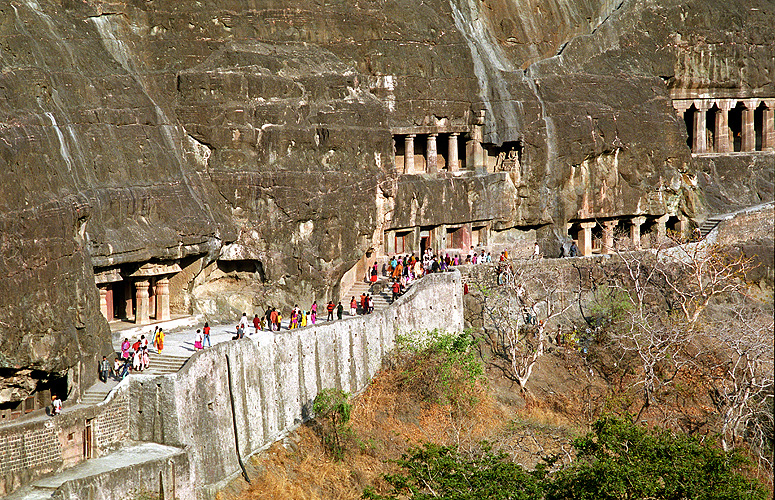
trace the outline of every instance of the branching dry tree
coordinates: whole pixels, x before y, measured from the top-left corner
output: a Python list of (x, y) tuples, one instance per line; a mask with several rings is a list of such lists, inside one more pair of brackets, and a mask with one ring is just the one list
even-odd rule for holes
[(681, 310), (687, 322), (694, 324), (715, 297), (726, 294), (741, 293), (746, 289), (745, 276), (753, 269), (753, 260), (747, 257), (741, 252), (736, 255), (728, 249), (715, 244), (697, 243), (688, 244), (673, 239), (674, 246), (665, 251), (657, 251), (656, 258), (663, 264), (656, 267), (662, 276), (666, 292), (670, 293), (675, 303)]
[(716, 363), (706, 362), (707, 379), (711, 385), (711, 395), (717, 410), (721, 416), (721, 438), (724, 449), (729, 450), (742, 439), (747, 440), (757, 452), (760, 462), (772, 467), (773, 415), (774, 354), (773, 333), (775, 326), (772, 316), (754, 308), (742, 306), (733, 310), (728, 310), (726, 317), (734, 319), (718, 321), (709, 326), (708, 338), (716, 345), (717, 351)]
[[(672, 240), (669, 245), (643, 252), (618, 251), (615, 264), (610, 266), (599, 281), (600, 297), (609, 311), (618, 311), (608, 331), (613, 344), (623, 352), (635, 355), (640, 367), (636, 384), (643, 387), (644, 407), (660, 403), (659, 392), (673, 383), (683, 370), (701, 373), (717, 411), (722, 444), (727, 451), (744, 439), (759, 454), (760, 462), (771, 468), (773, 430), (773, 334), (772, 305), (757, 304), (745, 296), (747, 285), (744, 278), (752, 269), (752, 261), (733, 250), (710, 244), (686, 244)], [(720, 304), (736, 303), (735, 310)]]
[(561, 269), (548, 270), (535, 262), (515, 260), (506, 265), (501, 265), (498, 275), (498, 286), (494, 289), (478, 286), (483, 312), (485, 316), (485, 329), (495, 333), (491, 338), (493, 353), (506, 362), (506, 375), (518, 384), (523, 393), (527, 393), (527, 383), (537, 362), (545, 353), (549, 341), (546, 332), (551, 331), (555, 321), (573, 306), (573, 302), (568, 298), (576, 290), (569, 290), (567, 285), (572, 281), (565, 279)]

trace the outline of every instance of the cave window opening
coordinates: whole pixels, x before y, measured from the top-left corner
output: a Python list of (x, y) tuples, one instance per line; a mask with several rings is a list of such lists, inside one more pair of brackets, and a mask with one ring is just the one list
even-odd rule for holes
[(744, 104), (739, 101), (736, 106), (729, 111), (729, 117), (728, 121), (733, 141), (732, 142), (732, 149), (734, 152), (738, 152), (742, 151), (742, 128)]
[(716, 122), (719, 111), (718, 105), (714, 104), (710, 109), (706, 111), (706, 124), (707, 148), (708, 152), (718, 152), (717, 142), (718, 140), (715, 136)]
[(676, 235), (680, 235), (681, 231), (681, 220), (676, 216), (674, 215), (669, 217), (667, 221), (665, 226), (667, 231), (672, 231)]
[(579, 234), (581, 230), (581, 225), (577, 222), (571, 224), (567, 231), (568, 236), (574, 241), (578, 244), (579, 238)]
[(394, 162), (396, 170), (399, 172), (410, 173), (405, 171), (405, 157), (406, 153), (405, 144), (405, 135), (394, 135)]
[(687, 145), (693, 152), (694, 134), (694, 116), (697, 112), (697, 108), (693, 105), (684, 112), (684, 120), (687, 132)]
[(643, 248), (647, 248), (652, 245), (646, 244), (656, 237), (657, 231), (656, 232), (657, 223), (657, 219), (654, 217), (649, 217), (641, 226), (641, 245)]
[(437, 139), (437, 167), (438, 171), (451, 171), (449, 163), (449, 153), (448, 134), (443, 135), (439, 135)]
[(468, 234), (467, 228), (463, 226), (464, 227), (447, 228), (447, 248), (458, 249), (465, 251), (470, 245), (471, 238)]
[(633, 224), (631, 220), (627, 219), (619, 219), (616, 225), (613, 230), (613, 234), (614, 242), (620, 242), (628, 245), (631, 241), (630, 237)]
[(427, 140), (428, 134), (417, 134), (414, 143), (414, 173), (423, 173), (427, 172), (427, 153), (428, 147)]
[(487, 243), (487, 230), (486, 226), (473, 226), (472, 229), (471, 241), (473, 246), (485, 246)]
[(757, 151), (762, 151), (763, 149), (764, 129), (765, 121), (765, 111), (768, 109), (764, 102), (761, 102), (758, 107), (754, 111), (754, 125), (755, 141), (755, 145), (754, 149)]
[(462, 171), (467, 169), (467, 165), (466, 160), (467, 157), (466, 152), (466, 145), (470, 140), (470, 134), (461, 134), (458, 138), (457, 145), (458, 143), (458, 160), (459, 164), (458, 169)]
[(422, 226), (420, 232), (420, 251), (422, 256), (425, 253), (426, 249), (432, 248), (432, 243), (433, 227), (429, 226)]
[(23, 401), (16, 401), (10, 402), (0, 403), (0, 421), (7, 421), (14, 420), (22, 415), (22, 411)]
[(401, 254), (408, 253), (409, 249), (408, 241), (408, 237), (411, 235), (411, 231), (406, 231), (402, 232), (396, 232), (394, 238), (394, 254)]

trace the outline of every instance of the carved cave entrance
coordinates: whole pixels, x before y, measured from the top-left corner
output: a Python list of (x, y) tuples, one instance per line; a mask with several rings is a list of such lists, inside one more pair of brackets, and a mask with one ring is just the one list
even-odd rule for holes
[[(68, 378), (67, 376), (48, 379), (48, 373), (44, 372), (33, 371), (31, 377), (40, 379), (34, 391), (28, 396), (24, 400), (4, 403), (0, 404), (0, 423), (7, 421), (13, 420), (31, 412), (45, 409), (50, 410), (50, 405), (52, 401), (51, 396), (55, 394), (63, 401), (68, 400)], [(0, 377), (7, 378), (14, 376), (14, 371), (7, 369), (0, 369)]]
[(422, 226), (420, 232), (420, 251), (422, 256), (428, 248), (432, 248), (432, 238), (433, 228), (429, 226)]
[(743, 103), (738, 103), (736, 107), (730, 109), (729, 114), (728, 123), (732, 139), (732, 151), (737, 152), (742, 151), (742, 135), (743, 113), (744, 107)]

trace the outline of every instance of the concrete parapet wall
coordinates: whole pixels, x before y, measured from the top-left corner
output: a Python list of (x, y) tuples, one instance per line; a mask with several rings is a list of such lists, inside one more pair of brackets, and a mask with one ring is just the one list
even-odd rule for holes
[(753, 240), (762, 239), (772, 239), (775, 229), (775, 206), (770, 202), (741, 212), (726, 220), (720, 222), (715, 237), (715, 242), (721, 245), (734, 245)]
[(459, 332), (463, 327), (462, 285), (460, 273), (453, 272), (430, 275), (419, 281), (393, 305), (370, 315), (277, 334), (271, 343), (261, 343), (250, 337), (237, 341), (223, 343), (193, 355), (189, 362), (176, 374), (157, 377), (132, 376), (131, 433), (137, 439), (186, 448), (191, 461), (192, 479), (200, 488), (198, 498), (206, 498), (208, 487), (240, 472), (238, 453), (243, 460), (268, 446), (311, 415), (312, 402), (322, 388), (338, 388), (353, 393), (361, 392), (380, 368), (383, 356), (393, 349), (396, 334), (436, 328)]
[(94, 464), (92, 474), (85, 473), (78, 477), (68, 478), (61, 482), (55, 481), (48, 486), (56, 488), (56, 499), (61, 500), (110, 500), (128, 498), (162, 498), (177, 499), (194, 497), (194, 487), (190, 479), (190, 470), (188, 456), (185, 451), (156, 444), (146, 444), (127, 448), (115, 456), (110, 456), (115, 461), (125, 461), (126, 466), (115, 468), (109, 468), (104, 464)]

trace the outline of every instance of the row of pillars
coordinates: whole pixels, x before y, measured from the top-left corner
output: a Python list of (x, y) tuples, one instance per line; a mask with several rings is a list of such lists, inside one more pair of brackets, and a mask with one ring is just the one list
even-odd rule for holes
[[(434, 173), (438, 172), (438, 162), (437, 133), (426, 134), (427, 145), (426, 148), (426, 173)], [(448, 136), (448, 156), (447, 163), (449, 171), (459, 171), (458, 141), (459, 133), (450, 133)], [(405, 143), (404, 164), (404, 173), (410, 173), (414, 171), (414, 156), (415, 140), (418, 134), (407, 134), (404, 139)]]
[[(149, 293), (150, 281), (144, 280), (134, 282), (135, 290), (135, 309), (134, 313), (135, 323), (139, 325), (143, 325), (150, 324), (150, 314), (152, 306), (155, 310), (155, 317), (156, 321), (165, 321), (170, 319), (170, 303), (169, 278), (159, 278), (154, 285), (154, 294), (152, 298)], [(100, 286), (99, 291), (101, 312), (106, 319), (110, 317), (108, 309), (108, 289)], [(127, 311), (129, 317), (131, 311)]]
[[(740, 101), (733, 99), (695, 99), (686, 101), (672, 101), (679, 116), (682, 120), (693, 105), (695, 109), (691, 122), (692, 132), (692, 141), (691, 148), (694, 153), (705, 153), (709, 152), (726, 153), (734, 151), (734, 139), (729, 118), (730, 110), (739, 108), (741, 117), (740, 132), (740, 151), (756, 151), (756, 143), (755, 114), (758, 103), (761, 103), (762, 118), (761, 141), (761, 150), (775, 150), (775, 111), (767, 102), (754, 99)], [(707, 133), (707, 121), (708, 111), (715, 109), (713, 124), (713, 144), (709, 144)]]
[[(579, 251), (582, 256), (587, 256), (592, 255), (592, 231), (599, 223), (595, 221), (579, 222), (580, 229), (578, 235), (578, 245)], [(618, 225), (619, 220), (612, 220), (608, 221), (601, 221), (602, 231), (601, 254), (610, 254), (614, 252), (614, 228)], [(641, 236), (641, 227), (647, 220), (645, 216), (630, 218), (630, 237), (632, 248), (639, 249), (642, 247)], [(655, 226), (657, 242), (661, 242), (665, 238), (666, 230), (666, 224), (669, 216), (667, 214), (660, 217), (655, 220)], [(569, 230), (573, 223), (568, 223)]]
[[(415, 173), (415, 142), (419, 135), (424, 136), (426, 143), (425, 173), (436, 174), (439, 170), (438, 159), (438, 147), (439, 133), (430, 133), (429, 134), (410, 134), (404, 135), (404, 162), (403, 173)], [(474, 126), (466, 147), (466, 164), (469, 169), (480, 171), (486, 169), (487, 164), (486, 153), (482, 145), (482, 132), (480, 126)], [(447, 134), (447, 157), (446, 162), (448, 171), (455, 172), (460, 170), (459, 143), (460, 133), (454, 132)]]
[[(431, 174), (439, 172), (438, 155), (438, 147), (439, 133), (434, 132), (425, 134), (411, 133), (404, 135), (404, 162), (403, 173), (415, 173), (415, 143), (419, 135), (423, 137), (426, 142), (425, 172)], [(486, 170), (487, 166), (487, 154), (482, 144), (483, 134), (484, 112), (480, 110), (476, 123), (471, 126), (470, 131), (466, 133), (468, 138), (466, 145), (466, 155), (465, 162), (468, 169), (479, 171)], [(444, 133), (447, 139), (447, 155), (446, 162), (448, 171), (455, 172), (460, 170), (459, 143), (461, 132)]]

